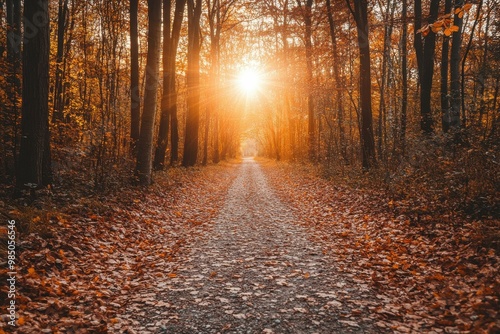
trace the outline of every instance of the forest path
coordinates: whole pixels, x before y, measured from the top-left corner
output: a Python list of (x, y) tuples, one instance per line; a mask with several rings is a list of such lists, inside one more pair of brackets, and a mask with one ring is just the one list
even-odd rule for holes
[[(311, 241), (307, 231), (296, 223), (291, 209), (280, 201), (268, 183), (258, 163), (251, 159), (244, 159), (237, 176), (230, 188), (224, 205), (210, 233), (190, 247), (184, 258), (175, 259), (176, 272), (166, 281), (158, 281), (154, 291), (161, 289), (162, 293), (150, 293), (153, 300), (145, 305), (142, 298), (130, 301), (125, 312), (132, 315), (135, 320), (134, 330), (140, 328), (142, 333), (347, 333), (378, 332), (367, 315), (366, 300), (374, 299), (368, 285), (336, 272), (329, 257), (323, 254), (321, 244)], [(352, 321), (352, 314), (356, 315), (356, 321)], [(143, 297), (149, 295), (145, 290)]]

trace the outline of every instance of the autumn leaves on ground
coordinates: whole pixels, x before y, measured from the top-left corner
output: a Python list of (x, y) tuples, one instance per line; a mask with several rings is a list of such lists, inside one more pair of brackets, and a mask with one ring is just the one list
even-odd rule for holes
[[(136, 187), (105, 196), (80, 196), (70, 193), (56, 192), (40, 197), (31, 209), (21, 208), (22, 202), (1, 203), (2, 220), (16, 219), (19, 231), (17, 296), (18, 314), (17, 327), (7, 326), (8, 317), (3, 315), (1, 332), (36, 333), (150, 333), (200, 332), (245, 332), (266, 333), (310, 332), (448, 332), (494, 333), (500, 331), (499, 304), (498, 251), (481, 236), (475, 222), (460, 218), (450, 223), (437, 216), (432, 230), (411, 215), (402, 203), (390, 199), (380, 191), (356, 189), (321, 177), (318, 170), (308, 165), (297, 165), (245, 159), (201, 169), (173, 168), (156, 176), (156, 182), (148, 192)], [(217, 256), (225, 246), (222, 240), (229, 240), (227, 251), (219, 265)], [(190, 311), (196, 312), (197, 323), (185, 324)], [(7, 288), (3, 283), (0, 301), (6, 301)], [(6, 280), (7, 272), (2, 265), (2, 282)], [(2, 230), (2, 244), (6, 244), (6, 231)], [(198, 260), (203, 253), (208, 254), (206, 260)], [(242, 198), (231, 203), (230, 196)], [(204, 263), (217, 268), (204, 268)], [(329, 283), (334, 287), (324, 292)]]

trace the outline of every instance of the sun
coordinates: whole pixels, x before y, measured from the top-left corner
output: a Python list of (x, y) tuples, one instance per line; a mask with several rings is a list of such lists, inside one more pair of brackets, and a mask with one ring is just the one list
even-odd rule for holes
[(255, 94), (261, 87), (262, 81), (261, 74), (255, 69), (251, 68), (247, 68), (242, 70), (239, 74), (237, 78), (238, 85), (241, 91), (249, 95)]

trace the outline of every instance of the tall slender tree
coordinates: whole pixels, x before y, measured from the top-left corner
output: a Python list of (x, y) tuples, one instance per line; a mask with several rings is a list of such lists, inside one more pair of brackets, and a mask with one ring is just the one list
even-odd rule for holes
[(343, 86), (342, 80), (340, 72), (340, 60), (337, 39), (337, 31), (335, 21), (333, 17), (333, 12), (330, 0), (326, 0), (328, 22), (329, 22), (330, 35), (332, 44), (333, 70), (334, 75), (335, 79), (335, 96), (334, 100), (336, 101), (338, 127), (339, 135), (339, 142), (341, 149), (341, 153), (343, 158), (347, 163), (347, 154), (345, 133), (344, 126), (344, 104), (342, 96), (342, 92)]
[(7, 83), (8, 83), (7, 92), (9, 105), (7, 118), (8, 122), (12, 127), (11, 138), (11, 154), (14, 160), (14, 165), (17, 165), (18, 136), (19, 132), (18, 126), (19, 110), (19, 100), (21, 88), (21, 79), (20, 75), (22, 60), (21, 48), (22, 44), (21, 17), (21, 0), (6, 0), (7, 37), (7, 60), (8, 64)]
[(297, 4), (301, 9), (305, 27), (304, 35), (306, 56), (306, 66), (307, 74), (306, 78), (307, 82), (308, 130), (308, 141), (309, 159), (313, 162), (316, 158), (316, 126), (314, 106), (313, 83), (313, 61), (312, 38), (312, 8), (313, 0), (306, 0), (306, 1), (303, 7), (301, 0), (297, 0)]
[[(480, 20), (482, 9), (483, 4), (483, 0), (480, 0), (477, 5), (477, 10), (473, 25), (470, 31), (469, 36), (469, 40), (465, 48), (463, 56), (461, 58), (461, 81), (460, 88), (461, 92), (460, 96), (461, 98), (462, 120), (461, 126), (464, 128), (467, 126), (466, 112), (465, 99), (465, 89), (466, 65), (469, 53), (471, 49), (475, 30)], [(470, 7), (473, 5), (469, 4), (469, 6), (465, 5), (461, 8), (462, 16), (467, 9), (466, 6)], [(488, 31), (487, 26), (484, 31)], [(482, 112), (480, 110), (480, 115)]]
[[(155, 154), (154, 167), (159, 170), (164, 168), (165, 159), (168, 142), (169, 131), (171, 120), (177, 117), (177, 98), (175, 74), (176, 70), (176, 57), (186, 2), (186, 0), (176, 0), (173, 23), (171, 21), (171, 16), (172, 0), (163, 0), (163, 55), (162, 59), (163, 65), (163, 89), (161, 103), (161, 111), (160, 124)], [(172, 135), (172, 146), (177, 150), (178, 135)], [(172, 126), (172, 132), (178, 132), (177, 124)]]
[(153, 140), (157, 102), (157, 93), (159, 81), (159, 53), (161, 41), (161, 14), (162, 0), (148, 0), (148, 20), (149, 24), (148, 31), (148, 49), (146, 67), (146, 73), (144, 99), (139, 142), (138, 141), (137, 164), (136, 168), (140, 184), (146, 186), (151, 184), (152, 180), (152, 170)]
[[(420, 86), (421, 87), (420, 96), (421, 130), (426, 134), (433, 133), (433, 120), (431, 106), (431, 97), (434, 69), (434, 58), (436, 43), (436, 35), (431, 29), (424, 35), (418, 31), (422, 28), (422, 4), (421, 0), (415, 0), (414, 5), (415, 16), (414, 31), (414, 42), (418, 65)], [(430, 24), (435, 22), (438, 16), (440, 0), (431, 0), (429, 15), (426, 21)]]
[(130, 47), (131, 69), (130, 87), (131, 103), (131, 131), (130, 129), (131, 145), (133, 149), (134, 149), (140, 136), (140, 127), (141, 117), (140, 113), (141, 109), (141, 102), (139, 78), (140, 77), (139, 60), (138, 22), (138, 0), (130, 0), (129, 8), (130, 24)]
[[(443, 36), (441, 52), (441, 100), (442, 124), (442, 128), (443, 132), (448, 132), (450, 124), (449, 119), (450, 107), (450, 103), (448, 87), (449, 79), (448, 81), (449, 73), (449, 50), (450, 38), (447, 36)], [(452, 0), (445, 0), (445, 13), (447, 14), (451, 13), (452, 7)]]
[(401, 46), (401, 57), (402, 85), (402, 93), (401, 116), (401, 126), (400, 130), (399, 137), (401, 144), (401, 151), (404, 156), (406, 149), (406, 138), (407, 120), (408, 98), (408, 71), (407, 66), (408, 60), (407, 43), (408, 31), (407, 0), (402, 0), (402, 23)]
[(65, 44), (65, 34), (67, 29), (68, 19), (68, 12), (69, 14), (68, 6), (69, 0), (59, 0), (58, 5), (57, 37), (56, 67), (55, 73), (55, 77), (52, 121), (54, 122), (59, 121), (63, 121), (64, 117), (64, 106), (65, 108), (63, 87), (64, 81), (64, 65), (63, 67)]
[(186, 79), (187, 81), (187, 105), (186, 126), (184, 146), (183, 167), (193, 166), (197, 163), (198, 149), (200, 106), (200, 54), (201, 46), (200, 23), (202, 8), (202, 0), (188, 0), (187, 6), (188, 8), (188, 59)]
[(359, 91), (360, 95), (361, 123), (361, 135), (360, 133), (362, 156), (362, 165), (364, 169), (369, 169), (374, 166), (376, 162), (372, 112), (371, 103), (371, 69), (369, 35), (368, 16), (368, 0), (354, 0), (354, 9), (351, 5), (350, 0), (346, 0), (348, 6), (354, 17), (356, 23), (358, 36), (358, 45), (360, 58), (359, 83), (360, 87)]
[[(450, 129), (457, 129), (460, 127), (461, 107), (461, 99), (460, 70), (461, 54), (462, 34), (463, 14), (459, 15), (458, 14), (454, 16), (454, 25), (458, 27), (458, 31), (453, 33), (450, 60), (450, 80), (451, 108), (448, 119)], [(454, 7), (459, 10), (463, 5), (463, 0), (455, 0)]]
[(48, 0), (25, 0), (24, 5), (24, 24), (23, 63), (22, 118), (21, 129), (22, 133), (19, 160), (17, 168), (17, 186), (21, 187), (28, 183), (35, 184), (39, 187), (52, 183), (48, 103), (49, 85), (49, 59), (50, 45), (49, 34), (50, 28)]
[(384, 159), (384, 152), (383, 145), (386, 140), (385, 121), (387, 117), (386, 88), (390, 84), (389, 79), (390, 71), (389, 64), (391, 60), (390, 46), (392, 37), (392, 33), (394, 25), (394, 14), (397, 2), (395, 1), (387, 0), (384, 16), (385, 25), (384, 28), (383, 54), (382, 59), (382, 66), (380, 78), (380, 90), (379, 109), (377, 133), (377, 137), (378, 154), (380, 159)]
[[(207, 104), (205, 122), (205, 127), (203, 153), (203, 157), (202, 164), (205, 165), (208, 163), (208, 149), (210, 124), (212, 116), (215, 112), (217, 101), (216, 97), (218, 92), (219, 74), (220, 39), (220, 34), (222, 25), (221, 22), (221, 4), (220, 0), (207, 0), (207, 15), (209, 27), (210, 45), (210, 81), (208, 88), (210, 99)], [(218, 119), (216, 118), (213, 123), (218, 123)], [(218, 152), (218, 147), (214, 147), (214, 150)], [(214, 137), (218, 138), (217, 132)], [(216, 131), (218, 129), (216, 124)]]

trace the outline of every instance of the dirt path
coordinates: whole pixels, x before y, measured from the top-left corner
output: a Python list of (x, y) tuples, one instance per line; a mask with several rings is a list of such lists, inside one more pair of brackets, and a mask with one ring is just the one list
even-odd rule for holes
[[(240, 168), (239, 174), (230, 188), (225, 205), (215, 222), (214, 228), (206, 238), (193, 245), (187, 256), (178, 260), (176, 273), (166, 282), (159, 281), (153, 290), (144, 290), (140, 297), (130, 300), (126, 312), (135, 319), (133, 328), (143, 333), (217, 333), (221, 332), (240, 333), (323, 333), (376, 332), (370, 319), (365, 315), (372, 296), (368, 286), (335, 272), (335, 267), (323, 253), (321, 245), (310, 241), (306, 231), (295, 223), (290, 209), (278, 199), (268, 184), (260, 166), (251, 159), (245, 159)], [(351, 318), (355, 313), (356, 321)]]

